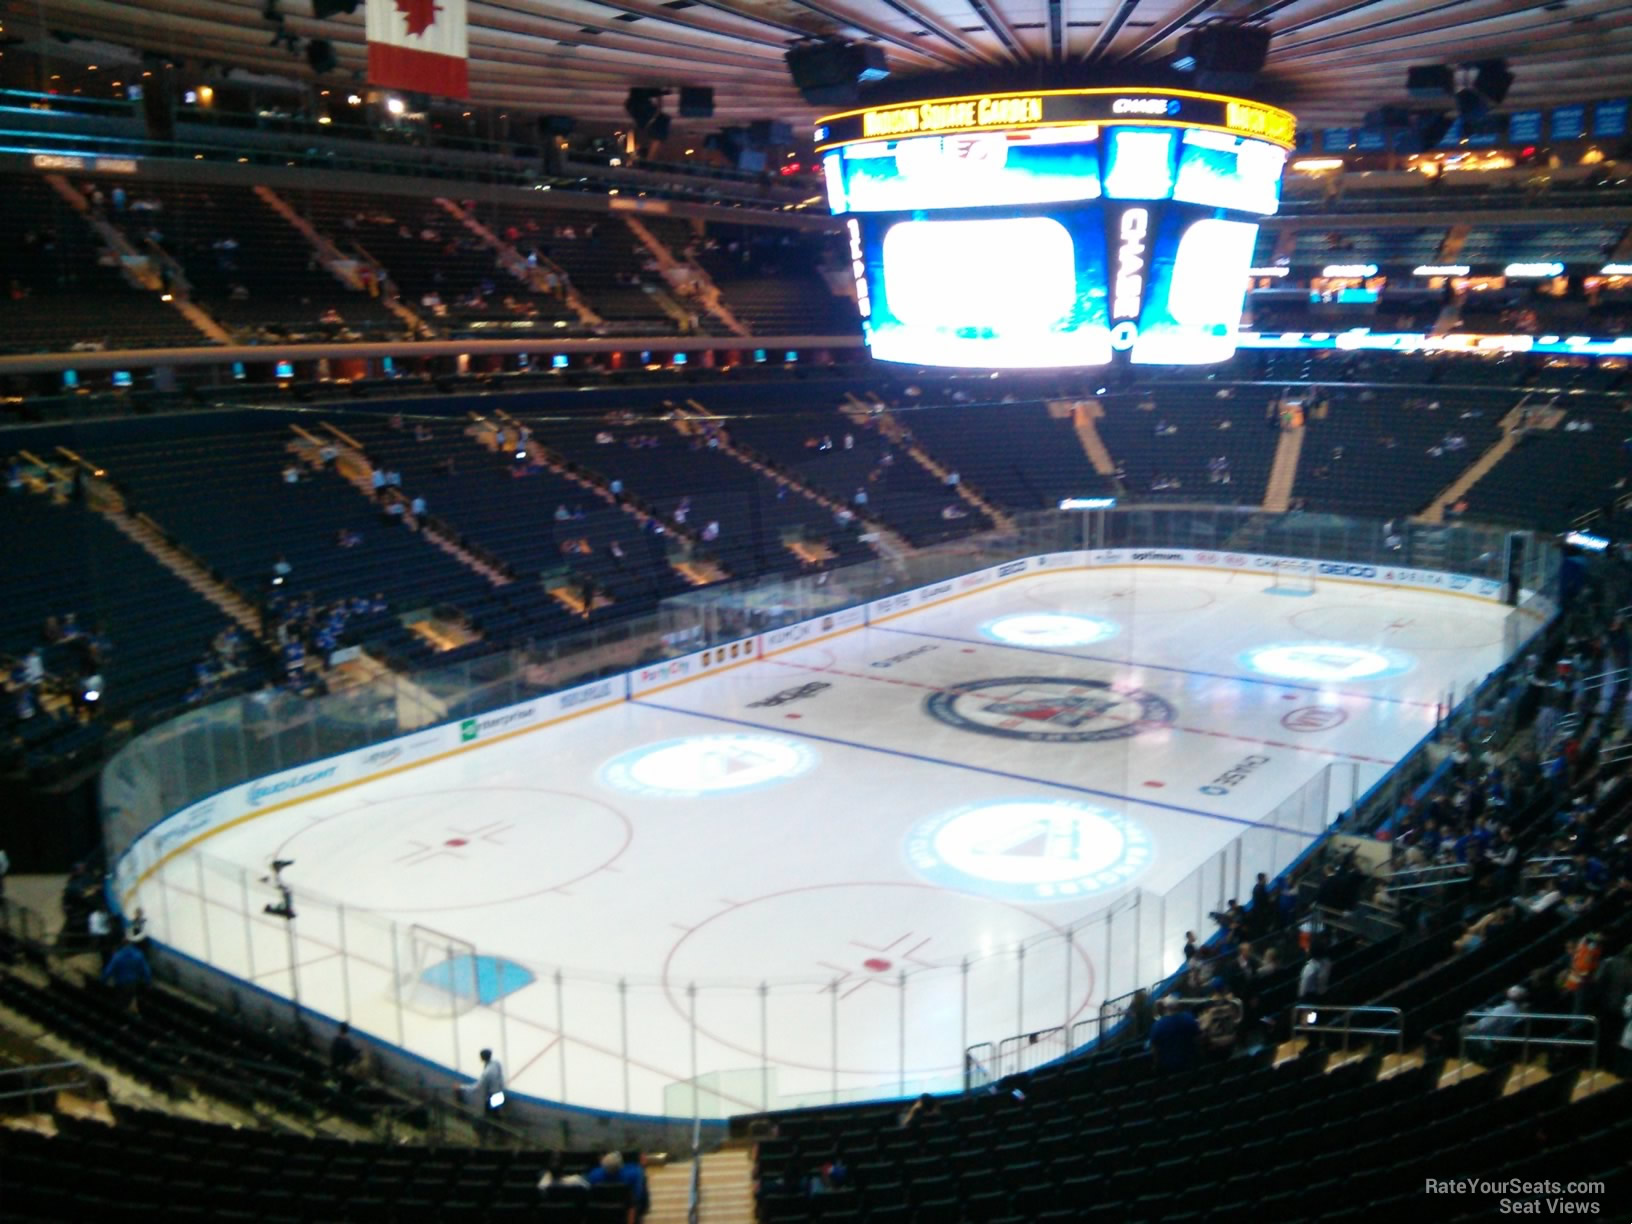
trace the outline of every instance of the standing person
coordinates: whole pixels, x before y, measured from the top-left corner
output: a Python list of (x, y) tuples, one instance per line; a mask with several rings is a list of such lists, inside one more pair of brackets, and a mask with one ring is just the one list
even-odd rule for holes
[(135, 945), (125, 944), (109, 959), (101, 974), (102, 981), (114, 989), (122, 1007), (134, 1013), (139, 1013), (139, 999), (151, 981), (151, 970), (146, 959)]
[(342, 1022), (330, 1046), (330, 1056), (331, 1072), (338, 1082), (342, 1092), (349, 1092), (355, 1083), (354, 1076), (360, 1067), (362, 1052), (351, 1038), (349, 1022)]
[(463, 1098), (479, 1102), (483, 1117), (478, 1125), (478, 1132), (484, 1144), (489, 1136), (491, 1123), (497, 1119), (505, 1103), (504, 1079), (502, 1064), (494, 1057), (491, 1049), (485, 1048), (480, 1051), (482, 1070), (476, 1080), (458, 1091)]
[(1151, 1030), (1148, 1042), (1158, 1073), (1185, 1071), (1195, 1064), (1200, 1037), (1200, 1026), (1195, 1016), (1176, 1000), (1169, 998), (1161, 1001), (1162, 1014)]

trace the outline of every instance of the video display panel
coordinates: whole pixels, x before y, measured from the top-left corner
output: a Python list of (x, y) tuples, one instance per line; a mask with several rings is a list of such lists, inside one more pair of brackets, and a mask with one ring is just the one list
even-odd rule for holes
[[(1253, 104), (1201, 95), (1120, 95), (1086, 89), (1050, 95), (950, 100), (833, 117), (817, 130), (832, 211), (846, 216), (864, 333), (875, 358), (906, 363), (980, 368), (1211, 363), (1233, 356), (1260, 217), (1277, 212), (1281, 177), (1291, 139), (1291, 116)], [(1205, 102), (1204, 118), (1186, 117)]]

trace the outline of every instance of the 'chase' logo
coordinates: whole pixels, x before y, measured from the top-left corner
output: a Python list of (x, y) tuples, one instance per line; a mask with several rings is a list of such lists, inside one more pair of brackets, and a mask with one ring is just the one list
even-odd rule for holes
[(1269, 763), (1270, 757), (1259, 755), (1249, 755), (1216, 777), (1210, 783), (1199, 788), (1200, 793), (1217, 796), (1228, 795), (1236, 786), (1245, 781), (1252, 772)]

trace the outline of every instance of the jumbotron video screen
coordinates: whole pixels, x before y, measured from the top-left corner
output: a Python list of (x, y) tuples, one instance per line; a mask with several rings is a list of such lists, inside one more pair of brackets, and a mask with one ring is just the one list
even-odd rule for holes
[(1295, 120), (1286, 112), (1254, 102), (1189, 91), (1082, 89), (949, 98), (846, 112), (821, 119), (815, 134), (832, 212), (845, 217), (865, 339), (877, 359), (931, 366), (1023, 368), (1111, 364), (1207, 364), (1232, 357), (1261, 217), (1275, 213)]

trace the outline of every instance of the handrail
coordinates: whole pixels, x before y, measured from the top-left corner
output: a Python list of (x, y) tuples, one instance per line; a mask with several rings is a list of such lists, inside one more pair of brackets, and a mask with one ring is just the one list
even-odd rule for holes
[[(1516, 1044), (1521, 1046), (1520, 1061), (1527, 1062), (1531, 1045), (1559, 1047), (1587, 1047), (1590, 1052), (1589, 1068), (1595, 1072), (1598, 1067), (1598, 1040), (1599, 1020), (1595, 1015), (1566, 1013), (1535, 1013), (1523, 1012), (1511, 1014), (1493, 1010), (1471, 1010), (1465, 1013), (1459, 1026), (1459, 1058), (1466, 1064), (1466, 1048), (1469, 1040), (1493, 1044)], [(1575, 1038), (1561, 1036), (1539, 1037), (1532, 1034), (1530, 1025), (1536, 1020), (1563, 1021), (1572, 1026), (1579, 1024), (1590, 1025), (1591, 1037)], [(1524, 1031), (1520, 1036), (1506, 1032), (1475, 1032), (1478, 1022), (1491, 1018), (1510, 1019), (1522, 1022)]]
[[(97, 1081), (83, 1063), (76, 1060), (62, 1060), (0, 1069), (0, 1101), (25, 1099), (29, 1113), (35, 1112), (35, 1097), (41, 1093), (94, 1087)], [(70, 1069), (79, 1072), (80, 1078), (68, 1083), (37, 1084), (34, 1080), (36, 1074)], [(24, 1083), (23, 1088), (7, 1090), (6, 1084), (9, 1079), (21, 1079)]]
[[(1349, 1035), (1391, 1037), (1395, 1039), (1396, 1053), (1404, 1054), (1404, 1035), (1403, 1012), (1401, 1008), (1375, 1005), (1344, 1005), (1328, 1004), (1317, 1000), (1298, 1002), (1290, 1005), (1291, 1033), (1320, 1033), (1341, 1032), (1343, 1036), (1343, 1051), (1349, 1050)], [(1394, 1028), (1376, 1027), (1354, 1028), (1352, 1018), (1358, 1015), (1380, 1015), (1394, 1018), (1396, 1024)], [(1324, 1023), (1318, 1018), (1324, 1013), (1328, 1014), (1339, 1013), (1345, 1021), (1341, 1024)]]
[(694, 1116), (692, 1139), (692, 1164), (688, 1202), (688, 1224), (700, 1224), (700, 1194), (701, 1140), (700, 1117)]

